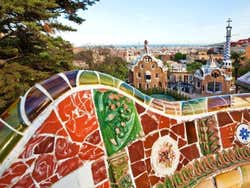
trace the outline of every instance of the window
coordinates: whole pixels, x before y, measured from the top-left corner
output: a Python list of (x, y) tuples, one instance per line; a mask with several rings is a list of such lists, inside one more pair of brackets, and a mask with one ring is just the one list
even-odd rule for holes
[(197, 82), (197, 87), (201, 88), (200, 87), (200, 81)]
[(147, 90), (149, 87), (148, 83), (146, 86)]
[(184, 82), (187, 83), (188, 81), (188, 75), (184, 75)]
[(207, 91), (211, 92), (215, 93), (213, 92), (218, 92), (222, 91), (222, 83), (218, 82), (209, 82), (207, 86)]
[(141, 77), (141, 73), (139, 71), (138, 76), (140, 79)]
[(141, 89), (142, 86), (140, 82), (138, 85), (138, 87)]
[(213, 71), (215, 72), (211, 72), (213, 73), (211, 74), (213, 78), (216, 78), (220, 76), (218, 75), (220, 75), (218, 71)]
[(142, 63), (141, 66), (142, 69), (144, 67)]
[(156, 73), (155, 76), (157, 79), (159, 77), (158, 73)]
[(153, 70), (155, 68), (155, 64), (152, 64), (151, 68), (152, 67)]
[(150, 80), (151, 79), (151, 75), (147, 75), (147, 73), (145, 77), (146, 77), (146, 80)]

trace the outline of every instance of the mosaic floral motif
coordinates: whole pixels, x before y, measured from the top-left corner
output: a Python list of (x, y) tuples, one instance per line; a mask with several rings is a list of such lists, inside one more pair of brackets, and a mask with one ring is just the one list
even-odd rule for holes
[(168, 136), (164, 136), (164, 137), (159, 138), (154, 144), (152, 148), (151, 161), (154, 169), (158, 175), (163, 176), (172, 174), (176, 169), (178, 164), (180, 155), (176, 142)]
[(109, 91), (101, 91), (95, 90), (95, 103), (97, 110), (98, 118), (101, 125), (100, 127), (106, 147), (108, 155), (111, 155), (125, 146), (129, 142), (135, 139), (138, 135), (141, 128), (138, 118), (136, 110), (133, 103), (130, 99), (123, 96), (115, 92)]
[(131, 188), (135, 187), (133, 186), (131, 177), (129, 173), (128, 161), (128, 157), (125, 152), (126, 151), (118, 152), (116, 156), (112, 156), (112, 159), (109, 160), (109, 176), (111, 181), (111, 185), (112, 187), (121, 188)]
[(241, 143), (246, 144), (250, 142), (250, 130), (248, 125), (244, 124), (240, 124), (237, 128), (236, 133), (238, 139)]
[(118, 188), (140, 188), (163, 187), (171, 188), (180, 187), (195, 187), (200, 188), (212, 186), (216, 183), (217, 187), (223, 186), (250, 187), (250, 128), (250, 94), (243, 94), (211, 97), (180, 102), (168, 102), (154, 99), (140, 92), (127, 84), (108, 75), (91, 71), (72, 71), (57, 75), (35, 87), (29, 90), (25, 96), (2, 115), (0, 117), (0, 187), (62, 187), (63, 183), (74, 186), (101, 188), (113, 187)]
[(199, 129), (199, 137), (201, 150), (204, 156), (205, 155), (206, 155), (214, 153), (220, 149), (219, 140), (218, 129), (216, 121), (213, 115), (209, 117), (201, 119), (198, 121)]

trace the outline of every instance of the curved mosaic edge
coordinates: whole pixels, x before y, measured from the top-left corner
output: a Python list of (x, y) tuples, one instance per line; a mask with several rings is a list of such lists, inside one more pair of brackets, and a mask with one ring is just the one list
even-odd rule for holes
[(117, 89), (123, 92), (144, 106), (166, 115), (184, 119), (186, 117), (201, 115), (205, 113), (212, 113), (221, 110), (250, 107), (250, 94), (243, 94), (225, 95), (208, 97), (193, 99), (185, 101), (171, 102), (156, 99), (144, 94), (138, 90), (126, 83), (109, 75), (94, 71), (90, 71), (76, 70), (55, 75), (31, 88), (24, 96), (21, 101), (21, 105), (22, 117), (25, 121), (27, 125), (34, 120), (49, 104), (66, 92), (76, 87), (85, 86), (90, 86), (94, 87), (98, 85), (106, 86), (110, 89)]

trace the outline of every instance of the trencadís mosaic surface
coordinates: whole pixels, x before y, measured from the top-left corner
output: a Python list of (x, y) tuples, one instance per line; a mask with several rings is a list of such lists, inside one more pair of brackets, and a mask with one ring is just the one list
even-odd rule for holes
[(179, 102), (168, 102), (154, 99), (140, 92), (124, 82), (105, 74), (91, 71), (72, 71), (58, 74), (45, 81), (34, 86), (2, 115), (0, 121), (0, 187), (70, 187), (99, 188), (112, 187), (116, 188), (181, 187), (215, 188), (236, 187), (250, 188), (250, 94), (226, 95)]

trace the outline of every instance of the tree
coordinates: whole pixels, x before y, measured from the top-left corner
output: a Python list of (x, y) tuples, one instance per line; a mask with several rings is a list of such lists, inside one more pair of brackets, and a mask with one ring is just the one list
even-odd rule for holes
[[(234, 73), (235, 81), (236, 82), (238, 77), (239, 70), (241, 65), (241, 61), (244, 60), (245, 57), (244, 57), (243, 53), (233, 52), (231, 55), (231, 57), (233, 60)], [(236, 93), (238, 93), (238, 85), (236, 84)]]
[(128, 62), (124, 61), (122, 58), (118, 57), (106, 56), (104, 62), (100, 64), (94, 64), (91, 69), (106, 73), (111, 75), (115, 77), (125, 81), (128, 77)]
[(201, 62), (193, 62), (188, 64), (187, 65), (187, 71), (190, 72), (195, 72), (196, 70), (201, 68), (202, 64)]
[(174, 61), (176, 61), (185, 60), (186, 58), (186, 54), (183, 54), (179, 52), (177, 52), (174, 56)]
[[(56, 31), (75, 31), (75, 29), (69, 26), (63, 24), (58, 21), (58, 18), (63, 16), (64, 18), (79, 24), (85, 20), (78, 15), (80, 10), (86, 10), (87, 6), (90, 6), (97, 1), (95, 0), (80, 0), (76, 1), (66, 0), (14, 0), (11, 1), (7, 0), (2, 0), (0, 6), (0, 31), (1, 35), (0, 40), (1, 54), (1, 59), (5, 59), (6, 61), (23, 58), (22, 57), (36, 54), (36, 55), (48, 50), (48, 40), (53, 40), (52, 34)], [(50, 48), (51, 48), (53, 43), (51, 41)], [(56, 41), (61, 39), (55, 38)], [(58, 46), (53, 47), (57, 48)]]
[(73, 49), (71, 44), (60, 37), (54, 35), (56, 31), (75, 31), (75, 29), (60, 22), (58, 18), (64, 17), (65, 19), (81, 25), (84, 20), (79, 13), (87, 9), (87, 7), (93, 5), (97, 0), (13, 0), (1, 0), (0, 3), (0, 89), (0, 113), (30, 87), (36, 83), (49, 77), (49, 76), (58, 72), (74, 69), (72, 62), (73, 58)]

